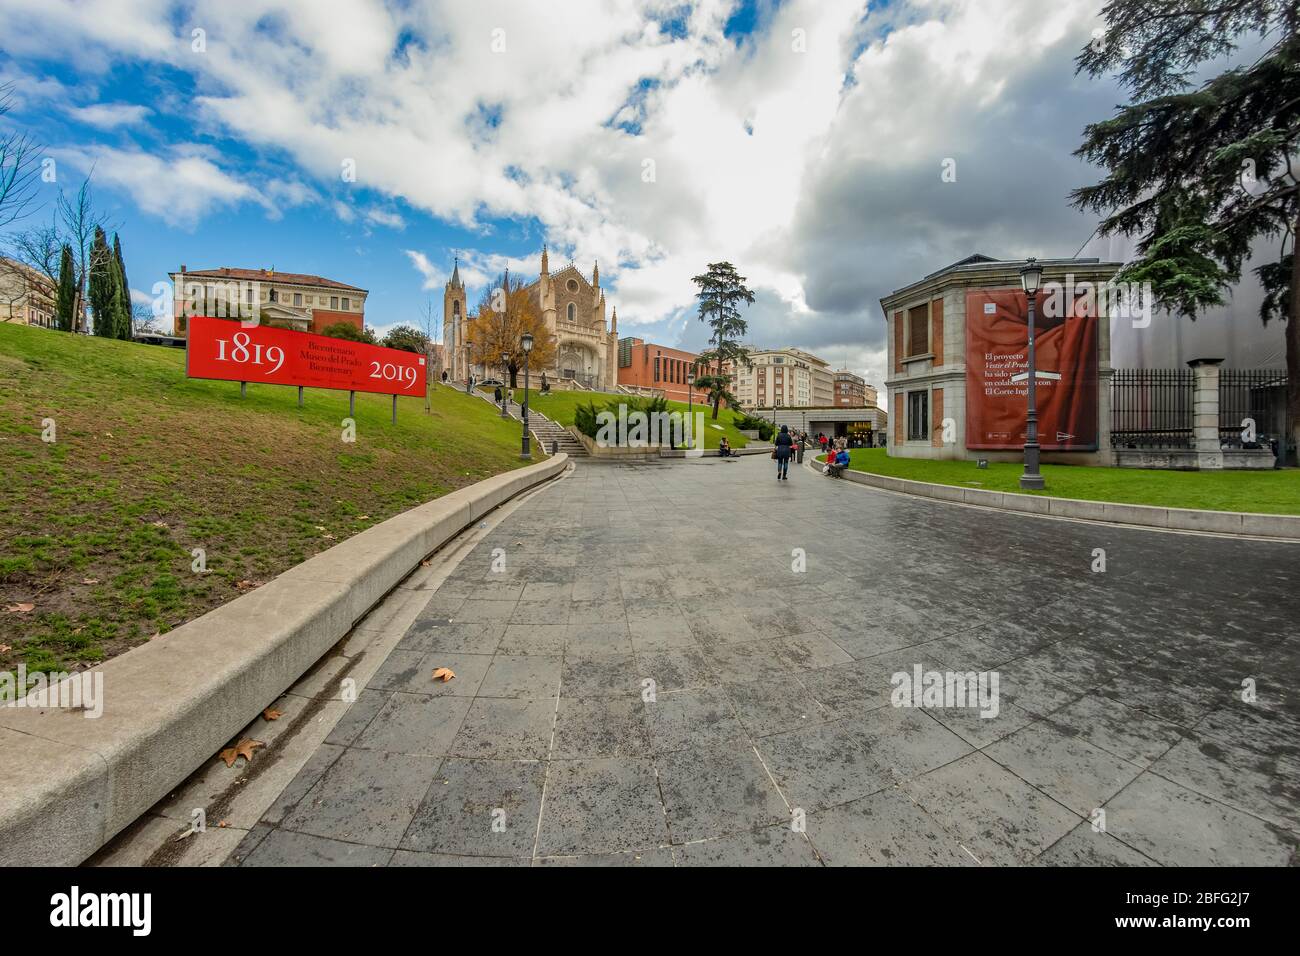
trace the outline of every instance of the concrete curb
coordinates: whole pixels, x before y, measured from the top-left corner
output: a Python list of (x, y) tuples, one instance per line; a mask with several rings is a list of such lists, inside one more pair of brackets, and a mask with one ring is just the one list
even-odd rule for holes
[(432, 552), (503, 502), (561, 473), (568, 457), (561, 453), (541, 463), (489, 478), (386, 520), (288, 570), (264, 586), (103, 664), (103, 715), (92, 720), (71, 709), (0, 708), (0, 865), (77, 865), (198, 769), (287, 689)]
[[(1010, 492), (997, 492), (890, 477), (867, 472), (846, 471), (844, 477), (854, 482), (889, 491), (1019, 513), (1052, 516), (1161, 529), (1205, 532), (1296, 541), (1300, 541), (1300, 516), (1197, 510), (1028, 495)], [(820, 473), (820, 465), (812, 465)]]

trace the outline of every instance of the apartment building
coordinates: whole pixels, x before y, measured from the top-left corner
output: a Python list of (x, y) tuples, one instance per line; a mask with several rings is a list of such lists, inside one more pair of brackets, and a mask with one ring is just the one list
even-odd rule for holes
[(876, 407), (878, 399), (877, 390), (861, 377), (845, 368), (834, 372), (834, 405), (838, 407)]
[(222, 268), (211, 270), (188, 271), (184, 264), (179, 271), (170, 274), (174, 293), (174, 331), (177, 336), (186, 335), (186, 321), (189, 315), (205, 315), (236, 318), (254, 315), (267, 324), (301, 331), (318, 333), (330, 325), (348, 323), (359, 329), (364, 327), (364, 310), (367, 290), (315, 275), (279, 272), (273, 269)]
[(0, 322), (31, 325), (49, 328), (54, 326), (55, 288), (48, 278), (38, 271), (14, 259), (0, 257)]
[(729, 369), (733, 382), (733, 391), (742, 408), (782, 406), (788, 407), (829, 406), (834, 404), (834, 378), (827, 362), (801, 349), (788, 347), (780, 350), (750, 350), (750, 367), (742, 366)]

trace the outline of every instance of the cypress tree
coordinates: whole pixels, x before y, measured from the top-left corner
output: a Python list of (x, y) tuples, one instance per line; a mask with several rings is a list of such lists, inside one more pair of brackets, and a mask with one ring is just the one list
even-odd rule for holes
[(116, 318), (115, 314), (116, 296), (115, 288), (116, 272), (107, 243), (106, 235), (102, 228), (96, 227), (90, 253), (88, 296), (94, 319), (94, 334), (103, 337), (116, 337)]
[(58, 329), (69, 332), (73, 329), (76, 295), (75, 267), (71, 247), (65, 243), (62, 249), (59, 273), (59, 279), (56, 302), (56, 324)]
[(113, 247), (114, 264), (116, 269), (118, 298), (117, 305), (117, 337), (129, 341), (133, 335), (132, 304), (130, 288), (125, 271), (124, 262), (121, 251), (120, 236), (115, 233)]

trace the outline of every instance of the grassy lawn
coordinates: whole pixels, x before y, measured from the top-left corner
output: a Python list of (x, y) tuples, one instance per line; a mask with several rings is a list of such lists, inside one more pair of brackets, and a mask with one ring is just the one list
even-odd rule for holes
[[(575, 408), (590, 401), (594, 402), (598, 410), (603, 409), (607, 403), (619, 397), (612, 394), (554, 390), (545, 396), (535, 387), (529, 390), (529, 408), (538, 411), (553, 421), (565, 426), (573, 425)], [(711, 408), (697, 401), (691, 410), (697, 412), (704, 411), (704, 435), (706, 448), (716, 448), (721, 437), (726, 436), (734, 448), (744, 447), (750, 440), (733, 426), (735, 414), (727, 409), (720, 409), (716, 423), (711, 417)], [(669, 401), (669, 410), (687, 414), (689, 404), (685, 402)], [(521, 387), (515, 390), (515, 401), (522, 403), (525, 390)], [(487, 387), (486, 392), (490, 393), (494, 390)]]
[[(399, 398), (397, 425), (390, 424), (391, 397), (357, 394), (355, 444), (340, 440), (349, 402), (346, 392), (307, 389), (301, 410), (294, 387), (251, 385), (241, 399), (238, 384), (186, 379), (183, 351), (0, 324), (0, 472), (5, 478), (0, 507), (0, 670), (24, 661), (35, 670), (104, 659), (200, 615), (381, 520), (488, 476), (520, 466), (518, 422), (502, 422), (486, 402), (436, 385), (429, 414), (422, 399)], [(55, 420), (57, 441), (42, 442), (42, 419)], [(191, 570), (195, 548), (205, 551), (207, 574)], [(32, 611), (7, 610), (28, 603)]]
[[(1045, 464), (1040, 467), (1046, 482), (1046, 490), (1024, 493), (1077, 499), (1208, 510), (1282, 514), (1300, 514), (1300, 468), (1257, 472), (1237, 471), (1181, 472), (1177, 471), (1109, 468)], [(1017, 481), (1024, 468), (1020, 462), (990, 462), (986, 470), (978, 469), (974, 461), (936, 461), (889, 457), (884, 449), (850, 449), (851, 469), (892, 477), (1003, 492), (1021, 492)]]

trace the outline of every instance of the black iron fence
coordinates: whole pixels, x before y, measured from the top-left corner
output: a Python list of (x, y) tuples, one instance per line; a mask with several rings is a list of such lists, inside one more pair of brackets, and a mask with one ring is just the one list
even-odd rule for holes
[[(1191, 369), (1116, 369), (1111, 384), (1112, 445), (1117, 448), (1174, 449), (1194, 447), (1193, 397), (1195, 376)], [(1221, 447), (1238, 448), (1251, 444), (1252, 432), (1256, 443), (1264, 447), (1285, 433), (1286, 373), (1281, 370), (1228, 368), (1219, 371), (1219, 430)]]
[(1116, 369), (1111, 382), (1111, 440), (1114, 448), (1146, 448), (1167, 449), (1190, 448), (1194, 446), (1193, 414), (1193, 396), (1194, 374), (1191, 369)]
[(1235, 448), (1252, 445), (1251, 438), (1257, 443), (1264, 446), (1285, 432), (1286, 389), (1287, 377), (1285, 370), (1255, 369), (1221, 369), (1219, 379), (1219, 429), (1221, 446)]

